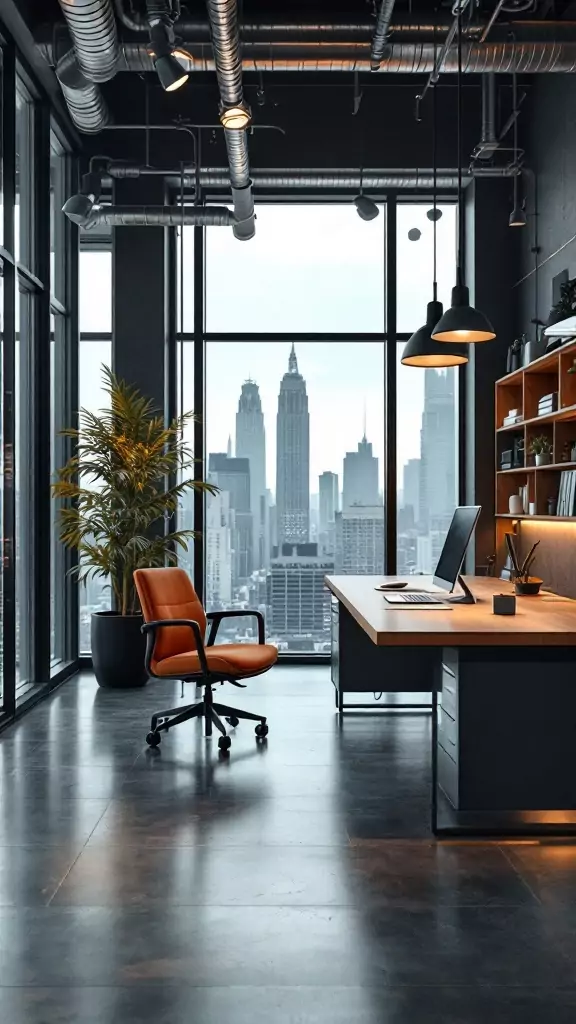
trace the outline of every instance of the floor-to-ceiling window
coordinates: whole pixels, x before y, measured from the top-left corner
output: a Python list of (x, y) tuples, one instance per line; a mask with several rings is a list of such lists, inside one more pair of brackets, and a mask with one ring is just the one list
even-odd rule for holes
[[(397, 570), (403, 574), (434, 571), (458, 498), (458, 373), (456, 369), (422, 369), (402, 365), (401, 358), (405, 342), (399, 341), (397, 347), (397, 434), (396, 451), (397, 481)], [(397, 328), (400, 335), (411, 334), (426, 321), (426, 304), (432, 299), (433, 257), (433, 221), (427, 216), (431, 209), (427, 204), (408, 202), (397, 205)], [(437, 237), (438, 298), (448, 307), (455, 276), (456, 246), (456, 205), (440, 204)]]

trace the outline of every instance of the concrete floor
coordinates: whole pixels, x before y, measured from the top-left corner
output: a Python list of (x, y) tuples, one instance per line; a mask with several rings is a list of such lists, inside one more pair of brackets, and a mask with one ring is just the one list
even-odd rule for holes
[(10, 1024), (350, 1024), (536, 1024), (576, 1020), (576, 844), (435, 843), (428, 830), (430, 717), (350, 716), (338, 729), (328, 668), (278, 667), (243, 690), (223, 687), (221, 700), (269, 716), (268, 743), (258, 746), (248, 722), (237, 727), (229, 760), (219, 760), (215, 739), (205, 741), (196, 722), (177, 727), (154, 752), (143, 743), (152, 711), (179, 704), (179, 686), (151, 682), (143, 691), (105, 692), (87, 675), (71, 681), (0, 737), (0, 1021)]

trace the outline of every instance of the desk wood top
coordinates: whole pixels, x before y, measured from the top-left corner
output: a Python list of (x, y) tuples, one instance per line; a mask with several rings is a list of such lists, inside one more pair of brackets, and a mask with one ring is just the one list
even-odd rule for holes
[[(454, 605), (448, 610), (432, 608), (396, 608), (387, 604), (382, 593), (373, 589), (382, 583), (397, 580), (403, 577), (359, 576), (326, 576), (326, 586), (346, 608), (375, 644), (385, 646), (576, 646), (576, 601), (550, 594), (516, 598), (516, 614), (512, 616), (493, 615), (492, 600), (494, 593), (513, 593), (513, 585), (500, 580), (483, 577), (464, 577), (478, 602), (474, 605)], [(405, 577), (413, 586), (424, 589), (432, 584), (432, 576)]]

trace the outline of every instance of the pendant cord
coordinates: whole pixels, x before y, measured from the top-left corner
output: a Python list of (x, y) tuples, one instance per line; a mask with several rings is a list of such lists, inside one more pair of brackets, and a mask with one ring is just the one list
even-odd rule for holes
[[(436, 86), (434, 84), (432, 100), (432, 109), (433, 119), (432, 124), (433, 146), (433, 300), (437, 302), (437, 99)], [(434, 55), (434, 67), (436, 63), (436, 25), (434, 25), (433, 45)]]
[(457, 150), (458, 192), (458, 246), (457, 279), (458, 286), (462, 284), (462, 259), (464, 244), (464, 227), (462, 185), (462, 142), (461, 138), (462, 132), (462, 34), (461, 11), (457, 15), (457, 47), (458, 53), (457, 98)]

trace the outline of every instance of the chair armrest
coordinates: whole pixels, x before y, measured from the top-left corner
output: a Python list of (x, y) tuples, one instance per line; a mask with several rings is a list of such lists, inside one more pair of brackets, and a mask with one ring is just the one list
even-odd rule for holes
[(164, 619), (144, 623), (141, 628), (142, 633), (147, 634), (147, 642), (145, 666), (149, 674), (153, 674), (151, 670), (151, 661), (155, 643), (155, 638), (157, 629), (173, 626), (188, 627), (192, 629), (194, 636), (197, 650), (201, 667), (204, 674), (209, 674), (209, 671), (204, 646), (204, 640), (200, 626), (198, 622), (194, 620), (180, 619)]
[(226, 611), (217, 611), (207, 613), (207, 620), (211, 621), (211, 626), (207, 642), (207, 646), (213, 645), (222, 619), (226, 618), (251, 616), (257, 618), (258, 628), (258, 644), (265, 644), (265, 627), (264, 618), (261, 612), (254, 610), (228, 610)]

